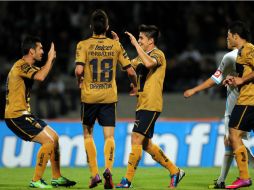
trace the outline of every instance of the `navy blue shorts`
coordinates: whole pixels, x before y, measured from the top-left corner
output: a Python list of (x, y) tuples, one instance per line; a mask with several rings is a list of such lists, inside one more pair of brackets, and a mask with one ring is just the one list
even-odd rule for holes
[(115, 126), (116, 114), (116, 103), (100, 104), (92, 104), (82, 103), (81, 106), (81, 119), (83, 124), (86, 125), (90, 126), (94, 125), (96, 118), (101, 126)]
[(17, 136), (26, 141), (30, 141), (42, 131), (47, 124), (42, 120), (35, 116), (31, 114), (32, 115), (24, 115), (20, 117), (16, 118), (11, 118), (5, 119), (6, 124), (11, 131), (17, 135)]
[(154, 129), (155, 123), (160, 114), (160, 112), (151, 111), (145, 110), (140, 110), (136, 112), (136, 120), (134, 124), (134, 127), (132, 131), (135, 132), (139, 133), (143, 135), (148, 138), (152, 138), (154, 133)]
[(244, 131), (251, 132), (249, 131), (254, 130), (254, 106), (239, 105), (235, 105), (231, 114), (229, 122), (229, 128), (233, 128), (238, 129)]

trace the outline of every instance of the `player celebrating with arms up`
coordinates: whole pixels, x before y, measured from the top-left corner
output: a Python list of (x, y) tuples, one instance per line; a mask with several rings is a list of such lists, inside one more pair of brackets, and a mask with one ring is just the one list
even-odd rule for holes
[(46, 184), (42, 177), (46, 167), (48, 160), (50, 160), (52, 169), (52, 177), (51, 184), (54, 186), (72, 186), (77, 183), (61, 176), (60, 167), (60, 158), (58, 136), (56, 132), (42, 120), (31, 114), (30, 103), (30, 93), (34, 80), (43, 81), (47, 76), (52, 67), (56, 54), (53, 42), (48, 53), (48, 59), (45, 65), (41, 68), (35, 67), (34, 64), (37, 61), (41, 61), (43, 53), (43, 48), (39, 38), (33, 37), (26, 37), (22, 44), (23, 57), (14, 64), (8, 75), (7, 84), (6, 104), (5, 113), (5, 121), (10, 130), (12, 130), (16, 135), (24, 140), (36, 142), (42, 145), (38, 152), (35, 170), (33, 178), (29, 186), (35, 188), (52, 188), (52, 186)]
[[(135, 172), (142, 155), (142, 150), (144, 150), (151, 155), (153, 159), (167, 169), (170, 173), (171, 180), (169, 186), (171, 188), (175, 188), (178, 184), (185, 174), (183, 170), (181, 170), (174, 164), (170, 160), (164, 153), (161, 148), (152, 142), (152, 139), (154, 131), (155, 123), (161, 112), (162, 111), (163, 103), (162, 93), (166, 67), (166, 60), (163, 52), (156, 47), (159, 35), (159, 31), (157, 27), (153, 25), (141, 25), (139, 28), (139, 38), (138, 43), (134, 36), (128, 32), (125, 33), (130, 37), (131, 42), (136, 49), (138, 56), (131, 62), (136, 71), (138, 76), (138, 99), (136, 111), (136, 120), (132, 131), (131, 142), (131, 152), (129, 157), (126, 175), (116, 187), (119, 188), (130, 188), (133, 177), (134, 179)], [(115, 38), (118, 38), (115, 33)]]

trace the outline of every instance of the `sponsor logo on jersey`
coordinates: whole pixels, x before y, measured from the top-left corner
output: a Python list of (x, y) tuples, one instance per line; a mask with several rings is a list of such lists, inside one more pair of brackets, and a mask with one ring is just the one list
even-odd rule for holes
[(113, 46), (113, 45), (108, 46), (102, 45), (96, 45), (95, 50), (112, 50)]

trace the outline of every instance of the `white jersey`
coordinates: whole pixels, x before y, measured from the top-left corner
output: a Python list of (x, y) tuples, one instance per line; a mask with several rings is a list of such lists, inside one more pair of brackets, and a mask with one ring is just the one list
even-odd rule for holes
[[(235, 64), (238, 51), (238, 49), (234, 49), (236, 50), (233, 50), (224, 55), (220, 64), (217, 70), (211, 77), (212, 80), (217, 84), (221, 84), (222, 82), (228, 75), (237, 76), (236, 68), (236, 64)], [(225, 111), (225, 117), (231, 115), (231, 113), (235, 105), (237, 98), (239, 94), (237, 87), (229, 87), (228, 85), (227, 90), (226, 108)]]

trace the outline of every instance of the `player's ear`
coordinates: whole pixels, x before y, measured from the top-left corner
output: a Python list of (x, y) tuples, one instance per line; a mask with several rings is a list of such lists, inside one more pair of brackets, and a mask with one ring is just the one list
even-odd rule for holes
[(234, 40), (236, 40), (240, 37), (239, 36), (238, 34), (234, 34), (233, 36)]
[(154, 39), (152, 38), (149, 39), (149, 44), (154, 44)]
[(29, 50), (29, 54), (34, 55), (35, 53), (35, 49), (34, 48), (30, 48)]

